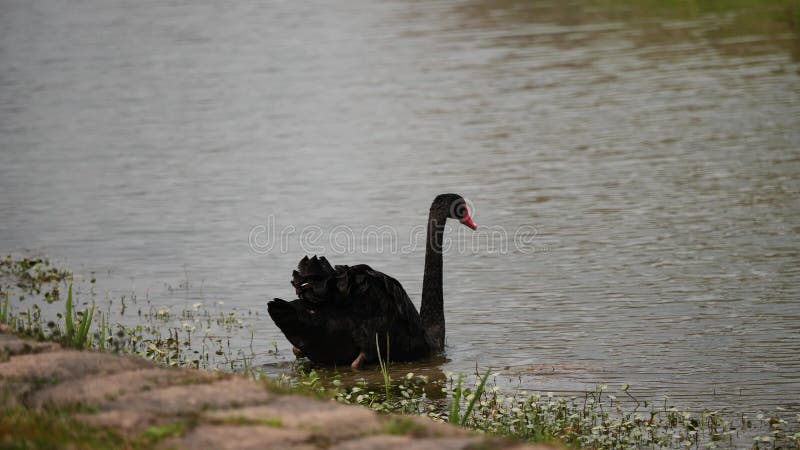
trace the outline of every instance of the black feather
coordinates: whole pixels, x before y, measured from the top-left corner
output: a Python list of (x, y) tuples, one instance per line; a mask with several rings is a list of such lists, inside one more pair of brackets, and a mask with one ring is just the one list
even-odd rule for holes
[(423, 287), (419, 314), (398, 280), (364, 265), (332, 267), (324, 257), (304, 257), (293, 272), (291, 281), (298, 298), (290, 302), (277, 299), (269, 303), (269, 314), (293, 345), (313, 361), (333, 364), (360, 363), (352, 360), (364, 352), (367, 362), (377, 360), (376, 337), (383, 355), (397, 361), (418, 359), (445, 349), (445, 323), (443, 303), (442, 266), (442, 239), (446, 219), (456, 219), (473, 229), (477, 227), (468, 214), (466, 201), (458, 194), (440, 194), (432, 202), (428, 219)]
[[(299, 299), (289, 302), (277, 298), (268, 304), (269, 314), (290, 342), (312, 361), (330, 364), (350, 364), (361, 351), (366, 354), (368, 362), (376, 360), (376, 335), (380, 344), (382, 356), (386, 356), (388, 349), (392, 360), (398, 361), (419, 359), (430, 353), (418, 312), (398, 280), (364, 265), (331, 267), (325, 258), (303, 257), (293, 275), (292, 284), (295, 288)], [(387, 335), (389, 342), (387, 350)]]

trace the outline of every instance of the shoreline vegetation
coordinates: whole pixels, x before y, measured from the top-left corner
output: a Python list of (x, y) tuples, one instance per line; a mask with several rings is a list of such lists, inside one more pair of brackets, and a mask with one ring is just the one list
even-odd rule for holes
[[(237, 372), (266, 384), (271, 390), (335, 399), (341, 403), (360, 405), (380, 412), (426, 416), (434, 421), (447, 422), (487, 434), (576, 448), (751, 448), (755, 449), (800, 448), (800, 415), (759, 413), (747, 414), (708, 410), (694, 412), (681, 409), (666, 398), (658, 404), (638, 399), (628, 384), (611, 389), (602, 383), (593, 390), (563, 398), (552, 393), (502, 389), (496, 383), (497, 374), (489, 368), (477, 368), (473, 374), (446, 374), (436, 377), (412, 373), (399, 373), (392, 365), (390, 354), (381, 359), (380, 367), (356, 373), (344, 373), (294, 362), (278, 374), (264, 372), (264, 368), (254, 364), (253, 334), (249, 348), (235, 349), (223, 334), (242, 326), (236, 312), (226, 311), (218, 302), (213, 312), (198, 303), (180, 312), (181, 327), (170, 326), (171, 310), (152, 307), (143, 312), (132, 298), (108, 299), (108, 307), (80, 300), (94, 292), (95, 276), (76, 277), (68, 270), (52, 266), (46, 258), (0, 257), (0, 320), (18, 334), (70, 347), (139, 355), (166, 366)], [(11, 448), (37, 448), (36, 441), (46, 435), (69, 436), (83, 448), (98, 448), (120, 440), (105, 429), (100, 433), (71, 421), (65, 412), (30, 411), (4, 403), (0, 417), (0, 431), (12, 437)], [(110, 322), (112, 303), (121, 309), (136, 307), (139, 324), (132, 326)], [(145, 445), (153, 440), (143, 439), (128, 446)], [(403, 433), (404, 422), (399, 421), (397, 433)], [(277, 347), (269, 354), (280, 360)], [(8, 358), (0, 351), (0, 361)]]
[[(637, 32), (630, 35), (634, 43), (643, 47), (658, 43), (683, 43), (701, 39), (722, 54), (737, 57), (763, 55), (777, 50), (788, 52), (794, 61), (800, 60), (800, 2), (793, 0), (638, 0), (631, 1), (605, 0), (590, 0), (577, 4), (570, 2), (555, 3), (544, 8), (539, 3), (521, 0), (501, 0), (497, 1), (474, 0), (464, 3), (461, 10), (469, 26), (497, 26), (512, 23), (553, 23), (563, 25), (609, 23), (624, 23)], [(708, 21), (708, 26), (698, 29), (683, 27), (687, 21)], [(743, 36), (757, 37), (752, 40), (742, 40)]]

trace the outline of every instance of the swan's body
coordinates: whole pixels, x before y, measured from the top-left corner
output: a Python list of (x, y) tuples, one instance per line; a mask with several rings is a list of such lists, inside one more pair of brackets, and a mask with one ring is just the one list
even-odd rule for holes
[(374, 355), (376, 346), (376, 332), (380, 339), (382, 356), (386, 357), (385, 336), (389, 333), (391, 358), (398, 361), (418, 359), (431, 353), (425, 338), (419, 314), (399, 282), (392, 278), (365, 265), (349, 266), (338, 266), (323, 278), (314, 278), (308, 275), (310, 267), (329, 266), (325, 258), (306, 258), (300, 261), (296, 285), (300, 286), (297, 300), (290, 302), (276, 299), (268, 304), (270, 315), (292, 344), (312, 361), (329, 364), (351, 364), (363, 350), (369, 360)]
[(381, 355), (396, 361), (416, 360), (444, 350), (444, 322), (442, 280), (442, 241), (445, 219), (454, 217), (474, 229), (475, 225), (469, 215), (463, 198), (455, 194), (444, 194), (437, 197), (432, 204), (429, 219), (421, 309), (419, 314), (399, 281), (366, 265), (332, 267), (324, 257), (303, 257), (293, 275), (292, 283), (299, 299), (289, 302), (276, 298), (268, 304), (269, 315), (295, 348), (295, 352), (315, 362), (329, 364), (350, 364), (354, 368), (377, 359), (376, 340), (380, 348)]

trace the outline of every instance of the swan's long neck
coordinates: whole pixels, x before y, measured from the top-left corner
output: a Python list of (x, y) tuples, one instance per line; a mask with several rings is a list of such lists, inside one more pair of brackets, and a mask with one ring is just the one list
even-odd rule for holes
[(440, 352), (444, 350), (445, 336), (445, 324), (443, 304), (443, 260), (442, 249), (444, 229), (446, 215), (437, 214), (432, 207), (429, 217), (427, 232), (425, 263), (420, 312), (422, 324), (426, 334), (427, 340), (432, 352)]

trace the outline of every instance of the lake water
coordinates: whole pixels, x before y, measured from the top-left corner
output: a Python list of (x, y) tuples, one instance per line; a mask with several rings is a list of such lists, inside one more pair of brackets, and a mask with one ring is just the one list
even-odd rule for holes
[[(198, 303), (240, 313), (247, 328), (232, 335), (232, 347), (247, 347), (252, 330), (259, 364), (272, 365), (277, 358), (265, 351), (276, 341), (283, 359), (290, 355), (288, 344), (266, 314), (266, 302), (273, 297), (291, 297), (290, 272), (306, 250), (316, 250), (338, 264), (366, 263), (399, 279), (418, 305), (425, 247), (414, 240), (435, 194), (456, 191), (472, 201), (479, 241), (464, 227), (453, 228), (444, 262), (448, 360), (435, 370), (469, 372), (477, 365), (499, 369), (506, 383), (539, 390), (575, 391), (600, 383), (627, 384), (642, 398), (669, 398), (683, 406), (800, 411), (800, 42), (792, 11), (759, 8), (706, 11), (687, 1), (685, 10), (614, 6), (616, 2), (364, 1), (317, 2), (105, 1), (9, 1), (0, 2), (0, 252), (46, 255), (86, 278), (93, 271), (108, 299), (136, 293), (140, 303), (177, 312)], [(361, 234), (369, 225), (386, 226), (401, 245), (383, 250)], [(111, 321), (137, 322), (131, 312)], [(284, 230), (284, 241), (266, 233)], [(522, 229), (525, 243), (513, 236)]]

